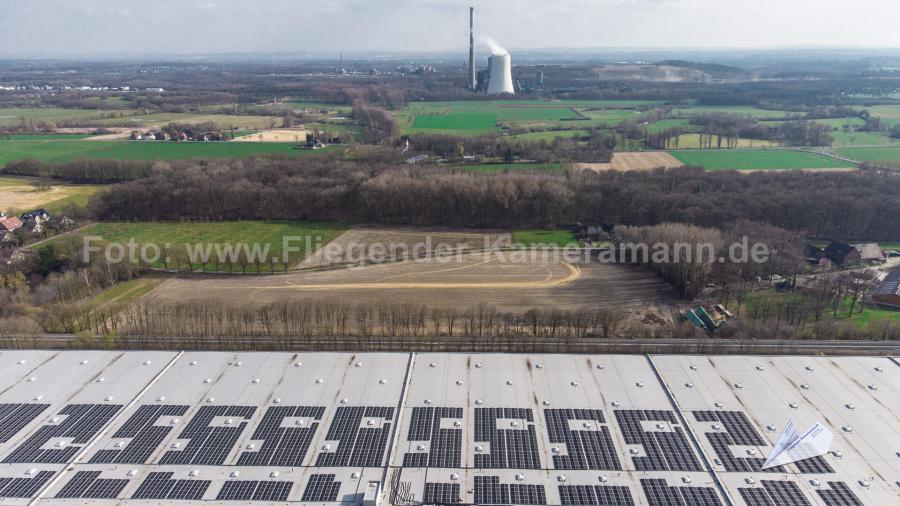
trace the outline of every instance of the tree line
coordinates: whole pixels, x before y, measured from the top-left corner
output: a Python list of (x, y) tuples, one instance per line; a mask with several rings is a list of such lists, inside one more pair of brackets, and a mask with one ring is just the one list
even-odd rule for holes
[(894, 172), (883, 171), (815, 173), (778, 171), (743, 174), (727, 171), (708, 172), (695, 168), (638, 172), (601, 172), (572, 170), (483, 173), (432, 167), (400, 167), (386, 158), (344, 159), (336, 155), (297, 159), (268, 159), (156, 162), (149, 177), (125, 182), (98, 197), (98, 217), (107, 220), (179, 221), (184, 220), (306, 220), (403, 225), (518, 228), (539, 227), (564, 227), (574, 222), (643, 226), (672, 222), (722, 229), (741, 219), (765, 223), (814, 237), (839, 237), (847, 239), (893, 240), (900, 236), (900, 198), (900, 180)]

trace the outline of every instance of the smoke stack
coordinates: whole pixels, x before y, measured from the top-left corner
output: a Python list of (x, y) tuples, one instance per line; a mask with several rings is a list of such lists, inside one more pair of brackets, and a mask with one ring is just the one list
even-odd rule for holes
[(511, 71), (511, 59), (509, 53), (503, 54), (495, 54), (489, 58), (490, 78), (487, 94), (514, 94), (515, 92), (513, 85)]
[(477, 78), (475, 66), (474, 27), (474, 13), (475, 11), (474, 7), (470, 7), (470, 37), (469, 60), (469, 85), (471, 90), (477, 90)]

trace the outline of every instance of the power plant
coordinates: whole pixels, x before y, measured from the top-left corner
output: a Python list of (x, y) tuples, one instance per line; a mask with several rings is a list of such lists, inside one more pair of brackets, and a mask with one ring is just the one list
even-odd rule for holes
[(474, 25), (474, 7), (470, 7), (470, 37), (469, 60), (469, 85), (471, 90), (476, 91), (477, 89), (477, 74), (475, 66)]
[[(487, 87), (487, 94), (515, 94), (515, 89), (513, 83), (511, 68), (511, 58), (509, 52), (487, 36), (486, 41), (492, 52), (488, 60), (489, 64), (489, 81)], [(484, 89), (482, 74), (476, 70), (475, 62), (474, 7), (470, 7), (470, 36), (469, 59), (469, 81), (468, 85), (471, 90), (476, 91)]]
[(487, 91), (488, 95), (503, 94), (514, 94), (515, 90), (513, 85), (511, 67), (511, 59), (509, 53), (495, 54), (489, 57), (490, 79)]

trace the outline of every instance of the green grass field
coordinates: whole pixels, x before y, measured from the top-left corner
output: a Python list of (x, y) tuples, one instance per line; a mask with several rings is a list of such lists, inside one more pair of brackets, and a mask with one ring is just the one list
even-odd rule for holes
[(35, 141), (58, 140), (80, 140), (92, 137), (94, 135), (88, 134), (51, 134), (39, 133), (41, 134), (25, 135), (20, 134), (8, 135), (0, 135), (0, 141)]
[(66, 162), (78, 159), (160, 160), (196, 158), (238, 158), (269, 154), (279, 154), (291, 156), (298, 156), (314, 152), (296, 149), (292, 143), (261, 143), (239, 142), (206, 143), (194, 142), (142, 142), (120, 141), (0, 141), (0, 168), (12, 161), (31, 158), (48, 162)]
[(570, 245), (579, 245), (579, 241), (571, 232), (564, 230), (519, 230), (513, 232), (513, 243), (523, 244), (527, 246), (546, 245), (556, 245), (562, 247)]
[(590, 132), (587, 130), (553, 130), (549, 131), (541, 131), (512, 135), (507, 138), (529, 141), (537, 141), (544, 140), (550, 142), (557, 138), (567, 138), (583, 136), (587, 136)]
[(559, 121), (567, 119), (576, 119), (582, 116), (571, 108), (543, 106), (501, 106), (497, 108), (497, 116), (499, 121), (519, 122), (520, 121)]
[(493, 164), (486, 164), (470, 165), (452, 166), (448, 168), (471, 171), (486, 172), (494, 173), (510, 170), (560, 170), (562, 165), (558, 163), (513, 163), (509, 164), (499, 163)]
[[(306, 256), (306, 239), (310, 238), (311, 252), (329, 242), (346, 230), (344, 226), (335, 223), (230, 221), (226, 222), (188, 222), (180, 223), (146, 222), (104, 222), (93, 225), (80, 232), (83, 237), (90, 236), (99, 237), (99, 243), (116, 243), (125, 245), (131, 240), (140, 245), (155, 244), (164, 252), (168, 250), (173, 259), (177, 252), (185, 252), (185, 245), (204, 248), (208, 245), (245, 244), (251, 247), (256, 243), (262, 248), (268, 245), (268, 257), (277, 256), (276, 271), (282, 269), (281, 259), (284, 251), (285, 239), (290, 237), (288, 247), (297, 247), (299, 251), (289, 253), (289, 262), (294, 265)], [(227, 270), (227, 264), (217, 265), (215, 249), (211, 249), (212, 259), (207, 270)], [(163, 261), (153, 264), (158, 267), (164, 267)], [(270, 270), (269, 266), (261, 266), (261, 270)]]
[(30, 186), (35, 179), (30, 178), (8, 177), (0, 177), (0, 211), (18, 213), (42, 207), (52, 214), (57, 214), (67, 209), (84, 207), (92, 196), (104, 190), (105, 186), (91, 185), (54, 184), (52, 191), (39, 191)]
[(674, 109), (671, 113), (671, 116), (678, 117), (689, 117), (687, 116), (709, 113), (725, 113), (746, 116), (753, 116), (759, 118), (785, 118), (794, 115), (803, 115), (801, 113), (786, 111), (768, 110), (750, 106), (693, 106), (695, 107)]
[(132, 116), (137, 111), (122, 109), (110, 110), (46, 108), (0, 108), (0, 126), (9, 126), (19, 124), (23, 119), (37, 123), (71, 121), (99, 120), (109, 116)]
[[(838, 308), (836, 316), (830, 307), (824, 312), (823, 319), (839, 321), (849, 321), (860, 328), (883, 321), (900, 322), (900, 310), (893, 310), (856, 302), (852, 316), (850, 312), (850, 303), (849, 299)], [(768, 292), (755, 292), (748, 294), (746, 301), (746, 311), (752, 311), (758, 304), (763, 304), (765, 299), (776, 300), (784, 303), (794, 301), (801, 304), (805, 298), (810, 296), (804, 293), (790, 293), (770, 291)]]
[(896, 147), (882, 147), (860, 148), (849, 148), (839, 149), (838, 153), (843, 156), (856, 160), (865, 161), (879, 161), (900, 163), (900, 146)]
[(276, 116), (250, 116), (215, 114), (189, 113), (158, 113), (146, 115), (132, 115), (120, 118), (110, 118), (98, 120), (98, 124), (113, 126), (123, 126), (137, 128), (144, 128), (165, 126), (171, 123), (189, 123), (193, 124), (209, 122), (215, 123), (220, 129), (227, 130), (232, 127), (242, 130), (263, 130), (281, 126), (282, 122), (281, 118)]
[(839, 148), (859, 146), (890, 146), (898, 143), (899, 141), (890, 139), (887, 135), (881, 133), (865, 132), (852, 132), (834, 131), (829, 134), (833, 137), (832, 147)]
[(769, 170), (851, 168), (850, 164), (817, 154), (790, 150), (719, 150), (711, 149), (706, 150), (674, 151), (670, 152), (675, 158), (687, 165), (700, 166), (708, 170)]
[(877, 106), (866, 107), (872, 116), (876, 116), (881, 118), (882, 128), (894, 125), (900, 124), (900, 105), (875, 105)]

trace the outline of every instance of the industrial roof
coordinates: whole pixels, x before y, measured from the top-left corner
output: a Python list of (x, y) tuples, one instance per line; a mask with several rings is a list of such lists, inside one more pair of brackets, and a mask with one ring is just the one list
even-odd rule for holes
[[(717, 356), (643, 356), (379, 353), (375, 354), (61, 351), (1, 351), (0, 356), (0, 504), (235, 504), (244, 503), (356, 504), (375, 494), (382, 504), (465, 503), (491, 504), (782, 505), (896, 504), (900, 499), (900, 365), (893, 358)], [(819, 421), (836, 434), (829, 454), (767, 471), (759, 469), (788, 420), (794, 419), (801, 430)]]

